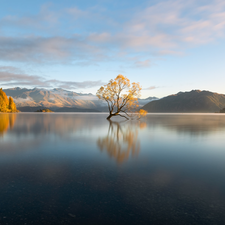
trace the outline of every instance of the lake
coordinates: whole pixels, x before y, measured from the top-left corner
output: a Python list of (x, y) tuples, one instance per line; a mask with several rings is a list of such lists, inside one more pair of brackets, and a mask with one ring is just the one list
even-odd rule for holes
[(105, 119), (108, 114), (53, 113), (55, 114), (32, 113), (2, 114), (0, 116), (0, 224), (28, 224), (108, 224), (203, 224), (225, 224), (225, 115), (221, 114), (148, 114), (146, 118), (139, 121), (124, 121), (119, 118), (110, 123)]

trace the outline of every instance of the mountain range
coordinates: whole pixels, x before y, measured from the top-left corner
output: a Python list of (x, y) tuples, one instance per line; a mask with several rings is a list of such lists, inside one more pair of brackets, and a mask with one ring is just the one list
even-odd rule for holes
[(189, 92), (180, 92), (176, 94), (165, 97), (156, 101), (153, 101), (143, 106), (143, 109), (148, 111), (149, 112), (169, 112), (174, 113), (172, 112), (182, 113), (186, 112), (191, 113), (197, 112), (198, 113), (202, 112), (203, 113), (219, 112), (221, 109), (225, 107), (225, 95), (211, 92), (207, 91), (193, 90)]
[[(68, 91), (60, 88), (49, 90), (36, 88), (32, 89), (21, 88), (17, 87), (18, 88), (3, 89), (7, 96), (13, 97), (15, 103), (18, 109), (23, 112), (33, 112), (44, 108), (48, 108), (56, 112), (108, 112), (107, 106), (105, 102), (100, 100), (94, 95), (90, 93), (85, 94), (83, 93), (77, 93), (72, 91)], [(145, 99), (139, 99), (139, 103), (142, 108), (149, 112), (175, 113), (173, 112), (182, 113), (186, 112), (189, 113), (195, 112), (200, 113), (205, 113), (218, 112), (225, 107), (225, 95), (207, 91), (193, 90), (189, 92), (182, 92), (159, 99), (155, 97), (149, 97)]]
[[(105, 102), (100, 100), (94, 95), (90, 93), (86, 94), (73, 92), (74, 91), (69, 91), (59, 88), (50, 90), (34, 88), (35, 89), (30, 89), (15, 87), (17, 88), (3, 89), (7, 96), (11, 96), (14, 100), (18, 109), (23, 112), (31, 112), (39, 110), (42, 108), (48, 108), (56, 112), (100, 112), (98, 111), (106, 112), (109, 110)], [(141, 107), (153, 100), (157, 100), (157, 97), (150, 97), (146, 99), (139, 99), (139, 103)]]

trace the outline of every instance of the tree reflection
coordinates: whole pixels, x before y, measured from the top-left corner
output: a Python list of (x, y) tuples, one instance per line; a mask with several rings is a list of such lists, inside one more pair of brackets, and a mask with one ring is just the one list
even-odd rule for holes
[(140, 142), (138, 139), (138, 130), (146, 127), (146, 123), (140, 122), (134, 123), (128, 122), (125, 124), (121, 125), (120, 123), (116, 122), (109, 121), (109, 124), (108, 133), (106, 137), (100, 138), (97, 140), (97, 144), (101, 152), (106, 151), (107, 151), (108, 155), (113, 158), (120, 164), (127, 160), (130, 156), (133, 157), (138, 156), (140, 149)]
[(10, 129), (12, 129), (14, 125), (16, 120), (16, 116), (18, 115), (14, 114), (0, 114), (0, 136), (3, 136), (4, 133), (7, 132), (7, 131), (10, 126)]

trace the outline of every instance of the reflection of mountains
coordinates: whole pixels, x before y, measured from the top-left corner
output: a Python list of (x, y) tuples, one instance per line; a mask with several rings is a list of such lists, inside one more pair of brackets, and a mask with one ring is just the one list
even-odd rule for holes
[(214, 132), (223, 129), (225, 129), (225, 116), (216, 114), (211, 115), (209, 114), (191, 114), (187, 115), (183, 114), (149, 114), (147, 118), (149, 128), (152, 127), (161, 126), (164, 128), (171, 130), (175, 130), (180, 133), (187, 133), (195, 135), (200, 134), (204, 134)]
[(10, 129), (12, 129), (14, 125), (16, 118), (17, 115), (15, 114), (2, 113), (1, 115), (0, 113), (0, 136), (2, 136), (6, 131), (7, 133), (7, 131), (10, 126)]
[[(97, 115), (91, 114), (71, 114), (66, 114), (19, 114), (16, 125), (11, 132), (18, 134), (16, 135), (29, 134), (40, 135), (53, 133), (61, 136), (65, 136), (72, 133), (77, 132), (81, 132), (84, 130), (92, 130), (96, 126), (96, 122), (104, 117), (105, 116), (100, 117), (96, 114)], [(102, 124), (99, 121), (98, 125)]]
[(99, 138), (97, 142), (98, 145), (100, 150), (102, 151), (106, 150), (109, 156), (115, 159), (118, 163), (122, 163), (128, 159), (130, 155), (133, 157), (137, 156), (140, 150), (140, 142), (138, 139), (138, 129), (141, 128), (145, 127), (143, 123), (136, 124), (128, 123), (124, 125), (120, 125), (119, 123), (115, 122), (109, 122), (109, 127), (107, 136), (102, 138)]
[(99, 114), (72, 114), (68, 113), (60, 114), (56, 113), (54, 114), (34, 113), (30, 114), (24, 113), (20, 113), (16, 115), (17, 117), (16, 123), (14, 125), (13, 129), (9, 131), (8, 126), (12, 128), (13, 124), (13, 119), (14, 114), (0, 114), (0, 124), (2, 132), (9, 132), (9, 137), (1, 142), (0, 152), (5, 151), (9, 153), (27, 150), (35, 151), (38, 146), (41, 148), (47, 148), (50, 143), (54, 143), (61, 140), (65, 142), (76, 143), (87, 143), (92, 141), (93, 132), (97, 126), (98, 132), (101, 127), (105, 125), (106, 120), (105, 115)]
[[(77, 133), (88, 132), (97, 128), (104, 127), (106, 114), (56, 114), (21, 114), (23, 113), (15, 114), (8, 114), (0, 113), (0, 135), (7, 132), (8, 128), (13, 128), (10, 132), (19, 136), (26, 134), (40, 135), (53, 133), (61, 136), (65, 136), (69, 134)], [(157, 127), (163, 127), (163, 129), (174, 130), (180, 133), (188, 133), (193, 135), (211, 133), (225, 128), (225, 115), (217, 114), (212, 115), (208, 114), (191, 115), (179, 114), (149, 114), (146, 119), (147, 125), (149, 129)], [(131, 144), (128, 140), (130, 134), (125, 132), (135, 132), (133, 134), (134, 136), (136, 131), (132, 130), (137, 125), (129, 125), (132, 129), (129, 131), (128, 125), (128, 123), (119, 128), (117, 124), (110, 125), (115, 128), (110, 128), (110, 132), (116, 132), (115, 130), (119, 129), (120, 135), (128, 135), (123, 137), (127, 144)], [(125, 129), (128, 129), (127, 131), (121, 131)]]

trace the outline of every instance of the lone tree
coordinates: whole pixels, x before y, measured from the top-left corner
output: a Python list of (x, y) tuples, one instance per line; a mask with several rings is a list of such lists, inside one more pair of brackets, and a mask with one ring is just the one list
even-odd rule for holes
[(140, 119), (140, 117), (145, 116), (147, 112), (146, 111), (142, 109), (138, 111), (137, 110), (139, 106), (138, 99), (140, 96), (141, 87), (138, 83), (132, 82), (134, 83), (130, 84), (130, 80), (124, 76), (120, 74), (114, 79), (115, 80), (111, 79), (108, 84), (103, 86), (98, 90), (96, 94), (99, 99), (104, 100), (107, 102), (109, 111), (109, 116), (106, 118), (109, 120), (114, 116), (118, 115), (127, 119), (131, 118), (132, 119), (137, 118), (135, 119)]

